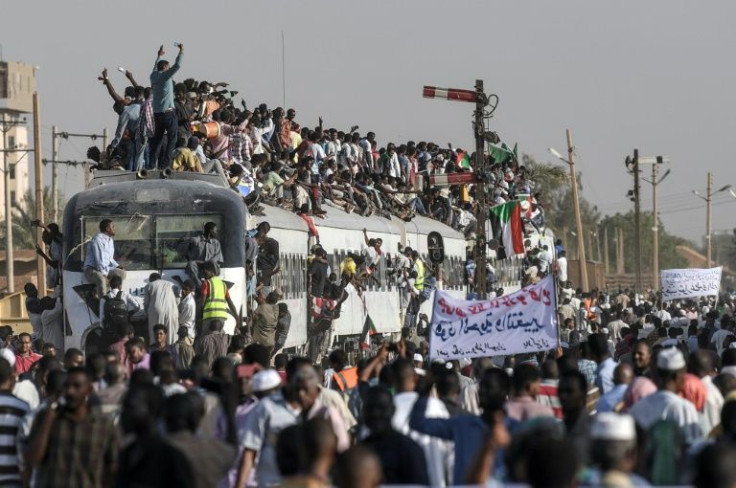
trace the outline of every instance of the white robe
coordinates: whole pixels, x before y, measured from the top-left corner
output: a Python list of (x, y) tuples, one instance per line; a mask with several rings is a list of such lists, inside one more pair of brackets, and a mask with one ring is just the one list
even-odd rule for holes
[(629, 412), (643, 429), (648, 430), (659, 420), (665, 420), (674, 422), (681, 428), (687, 443), (691, 444), (703, 438), (703, 433), (698, 413), (693, 404), (671, 392), (664, 390), (660, 390), (643, 398), (632, 407)]
[(724, 403), (724, 399), (720, 391), (713, 383), (710, 375), (706, 375), (701, 379), (707, 390), (706, 400), (703, 411), (702, 416), (703, 433), (707, 436), (714, 428), (721, 424), (721, 410)]
[(157, 324), (164, 324), (167, 328), (167, 344), (173, 344), (177, 338), (179, 312), (178, 307), (178, 302), (171, 282), (160, 279), (153, 282), (149, 282), (145, 289), (144, 300), (144, 308), (147, 312), (148, 322), (149, 341), (154, 341), (153, 327)]
[[(453, 474), (454, 450), (453, 442), (434, 437), (414, 431), (409, 428), (409, 419), (414, 405), (420, 396), (415, 392), (397, 393), (394, 397), (395, 412), (392, 418), (392, 425), (394, 429), (403, 434), (411, 437), (423, 450), (425, 455), (429, 479), (431, 486), (447, 486), (445, 480)], [(430, 418), (449, 418), (449, 414), (443, 403), (435, 398), (430, 398), (427, 405), (426, 416)]]

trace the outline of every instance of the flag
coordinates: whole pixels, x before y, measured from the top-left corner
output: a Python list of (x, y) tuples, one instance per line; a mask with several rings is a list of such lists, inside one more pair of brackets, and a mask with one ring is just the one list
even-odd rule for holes
[(501, 164), (508, 161), (512, 161), (516, 156), (517, 151), (518, 149), (516, 144), (513, 150), (509, 149), (509, 147), (503, 142), (499, 144), (488, 143), (488, 154), (493, 158), (493, 164)]
[(520, 254), (524, 254), (522, 214), (522, 209), (519, 201), (513, 201), (498, 205), (490, 208), (490, 217), (493, 228), (494, 237), (500, 240), (505, 250), (506, 256), (509, 257)]
[(361, 343), (360, 345), (361, 349), (370, 349), (370, 337), (377, 333), (376, 327), (371, 318), (370, 315), (367, 315), (364, 324), (363, 330), (361, 336)]
[(469, 154), (467, 152), (463, 152), (458, 154), (456, 159), (457, 165), (459, 169), (471, 169), (471, 163)]

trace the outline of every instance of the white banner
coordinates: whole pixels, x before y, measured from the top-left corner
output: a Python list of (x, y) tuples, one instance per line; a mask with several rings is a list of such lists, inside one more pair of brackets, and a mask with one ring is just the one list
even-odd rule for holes
[(674, 269), (661, 271), (661, 280), (662, 300), (667, 301), (681, 299), (694, 298), (704, 296), (718, 296), (719, 292), (722, 273), (722, 267), (706, 269)]
[(460, 300), (438, 290), (435, 295), (430, 337), (430, 357), (434, 359), (439, 358), (447, 360), (451, 359), (485, 357), (523, 353), (530, 353), (554, 349), (558, 344), (556, 305), (553, 279), (551, 276), (507, 296), (481, 301)]

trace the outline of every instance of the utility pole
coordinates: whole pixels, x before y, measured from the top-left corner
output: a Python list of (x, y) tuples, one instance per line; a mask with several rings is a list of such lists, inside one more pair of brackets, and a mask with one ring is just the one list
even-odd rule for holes
[(7, 148), (7, 133), (15, 127), (21, 125), (25, 124), (25, 120), (8, 120), (4, 112), (0, 124), (0, 131), (2, 131), (4, 195), (5, 213), (4, 211), (5, 225), (6, 267), (7, 289), (9, 293), (14, 293), (14, 259), (12, 217), (12, 204), (10, 184), (11, 165), (8, 160), (8, 153), (20, 152), (15, 147)]
[(3, 113), (2, 120), (3, 146), (4, 195), (5, 209), (5, 227), (6, 237), (5, 241), (6, 251), (6, 267), (7, 289), (9, 293), (14, 293), (14, 257), (13, 242), (12, 219), (12, 207), (10, 187), (10, 168), (8, 162), (7, 133), (13, 125), (6, 120), (6, 115)]
[(617, 243), (617, 274), (625, 274), (625, 257), (624, 244), (623, 229), (618, 227), (617, 232), (618, 236)]
[(625, 165), (628, 171), (633, 174), (634, 180), (634, 189), (629, 191), (629, 195), (634, 203), (634, 218), (635, 274), (636, 278), (635, 283), (635, 292), (640, 292), (642, 289), (641, 264), (641, 247), (640, 224), (640, 182), (639, 165), (640, 165), (638, 149), (633, 149), (633, 158), (628, 156), (625, 159)]
[(655, 291), (659, 289), (659, 254), (658, 231), (657, 191), (658, 182), (657, 181), (657, 176), (658, 164), (654, 164), (652, 167), (652, 199), (653, 197), (652, 221), (652, 285)]
[[(57, 202), (58, 198), (58, 190), (54, 190), (54, 181), (56, 181), (57, 167), (56, 167), (58, 155), (58, 146), (57, 144), (58, 138), (68, 139), (71, 137), (88, 138), (95, 142), (99, 136), (102, 140), (102, 153), (106, 150), (108, 142), (108, 133), (107, 128), (103, 129), (102, 134), (85, 134), (62, 132), (56, 131), (56, 126), (52, 127), (53, 139), (53, 146), (52, 148), (53, 154), (51, 163), (53, 164), (52, 169), (52, 189), (54, 204), (54, 221), (58, 222)], [(84, 181), (85, 188), (89, 187), (90, 177), (89, 165), (86, 161), (83, 165)], [(58, 162), (60, 164), (64, 164), (64, 162)], [(49, 162), (45, 160), (43, 162)]]
[[(40, 114), (40, 105), (38, 92), (33, 92), (33, 116), (34, 138), (35, 174), (36, 196), (36, 217), (40, 222), (44, 222), (43, 180), (42, 163), (41, 129)], [(39, 292), (39, 296), (45, 296), (47, 292), (46, 290), (45, 271), (45, 263), (42, 257), (38, 254), (37, 259), (37, 287)], [(36, 244), (43, 247), (42, 234), (42, 229), (36, 228)]]
[(604, 265), (605, 273), (608, 274), (609, 272), (609, 249), (608, 228), (607, 224), (604, 228)]
[(568, 149), (568, 162), (570, 170), (570, 175), (577, 236), (578, 252), (580, 278), (581, 282), (580, 285), (584, 292), (589, 291), (585, 248), (584, 237), (581, 218), (574, 156), (574, 147), (573, 145), (571, 131), (567, 128), (566, 134)]
[(52, 202), (53, 222), (58, 222), (58, 170), (56, 162), (58, 159), (58, 151), (57, 126), (53, 125), (52, 129)]
[(711, 221), (712, 217), (713, 177), (711, 172), (708, 172), (707, 178), (706, 203), (707, 204), (706, 217), (706, 268), (711, 268), (711, 254), (712, 250), (711, 241), (712, 224)]

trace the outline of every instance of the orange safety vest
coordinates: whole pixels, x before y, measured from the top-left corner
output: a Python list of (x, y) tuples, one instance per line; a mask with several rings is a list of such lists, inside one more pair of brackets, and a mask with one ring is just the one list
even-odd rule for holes
[(351, 367), (338, 372), (335, 372), (332, 377), (332, 381), (334, 381), (340, 391), (344, 393), (355, 388), (358, 383), (358, 372), (357, 367)]

